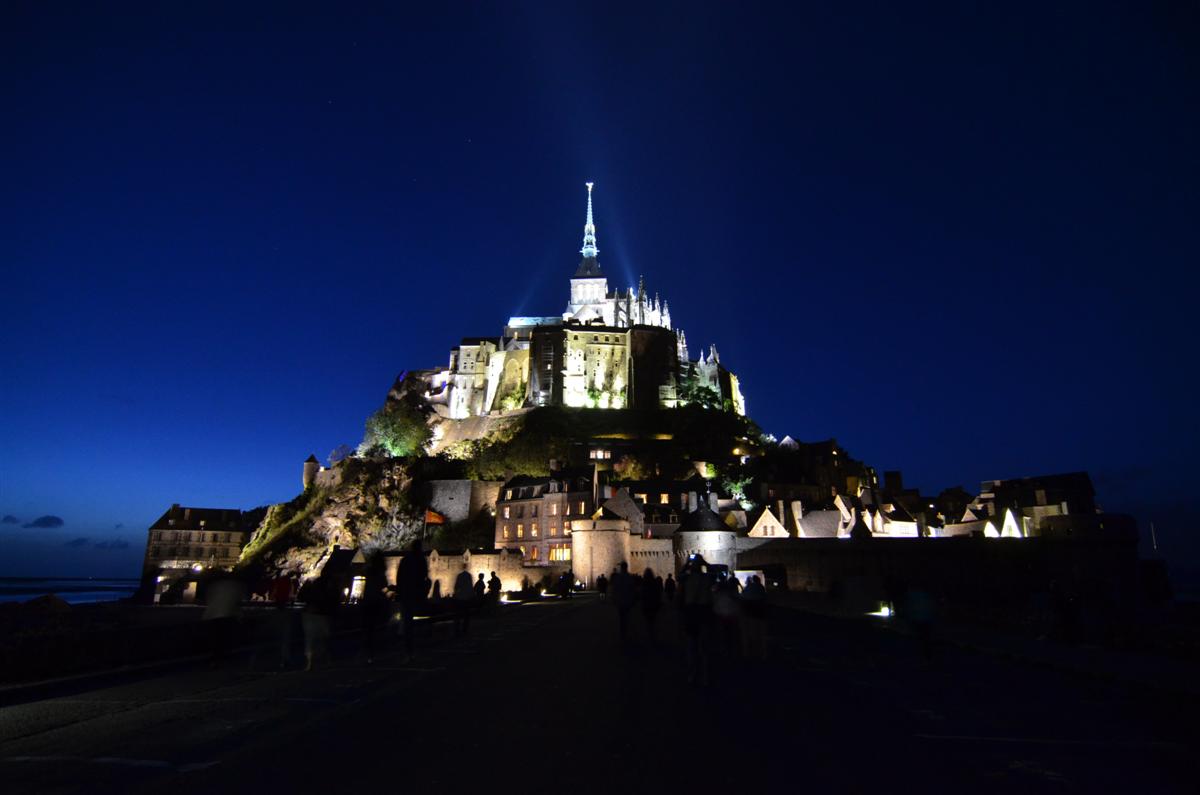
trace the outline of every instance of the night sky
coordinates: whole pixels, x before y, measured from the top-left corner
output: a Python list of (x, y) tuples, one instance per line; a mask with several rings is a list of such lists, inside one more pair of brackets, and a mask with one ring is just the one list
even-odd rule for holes
[[(0, 41), (3, 181), (0, 191), (0, 515), (0, 574), (137, 574), (147, 525), (171, 504), (247, 508), (295, 496), (303, 458), (361, 440), (363, 422), (402, 369), (443, 366), (460, 336), (498, 334), (508, 315), (561, 313), (581, 243), (587, 181), (594, 181), (600, 261), (613, 287), (645, 282), (667, 299), (694, 352), (712, 342), (741, 379), (752, 417), (767, 431), (808, 441), (835, 437), (855, 456), (930, 492), (989, 479), (1088, 469), (1104, 506), (1154, 521), (1169, 561), (1200, 558), (1195, 538), (1195, 299), (1200, 168), (1200, 40), (1194, 4), (948, 4), (920, 9), (893, 3), (815, 6), (532, 4), (425, 17), (409, 9), (381, 18), (207, 11), (121, 6), (128, 14), (100, 17), (6, 4)], [(62, 527), (23, 527), (44, 514), (63, 518)]]

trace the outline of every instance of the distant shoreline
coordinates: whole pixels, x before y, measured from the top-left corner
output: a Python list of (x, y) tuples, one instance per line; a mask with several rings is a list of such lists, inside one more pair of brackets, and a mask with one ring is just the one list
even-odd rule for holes
[(82, 604), (120, 600), (132, 596), (139, 586), (139, 578), (103, 577), (0, 577), (0, 603), (25, 602), (51, 593), (71, 604)]

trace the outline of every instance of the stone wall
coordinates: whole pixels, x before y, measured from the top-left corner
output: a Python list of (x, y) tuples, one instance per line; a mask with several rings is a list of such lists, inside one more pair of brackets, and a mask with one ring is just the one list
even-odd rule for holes
[[(526, 576), (521, 556), (504, 550), (482, 553), (469, 551), (459, 554), (444, 555), (436, 550), (428, 554), (429, 578), (434, 582), (429, 595), (452, 596), (454, 582), (465, 563), (474, 581), (481, 572), (487, 581), (494, 570), (501, 580), (503, 591), (520, 589), (522, 578)], [(391, 585), (395, 585), (398, 567), (403, 554), (394, 554), (385, 557), (387, 582)], [(540, 579), (541, 574), (528, 577), (532, 580)]]
[(482, 511), (494, 508), (501, 484), (501, 481), (477, 481), (462, 479), (453, 480), (433, 480), (428, 482), (429, 492), (429, 507), (434, 511), (447, 517), (450, 522), (462, 522), (474, 517)]
[(708, 530), (704, 531), (680, 531), (674, 533), (673, 540), (677, 571), (692, 555), (699, 554), (710, 564), (726, 565), (731, 572), (737, 568), (737, 544), (738, 538), (733, 531)]
[(665, 579), (668, 574), (676, 574), (676, 569), (673, 543), (671, 538), (645, 538), (631, 535), (629, 545), (629, 568), (631, 573), (641, 576), (647, 568), (651, 569), (655, 575)]
[(601, 574), (608, 576), (622, 562), (629, 562), (631, 536), (628, 531), (628, 525), (622, 520), (575, 520), (571, 537), (572, 549), (572, 563), (576, 578), (584, 583), (586, 587), (594, 587), (596, 580)]
[(858, 541), (834, 539), (776, 539), (740, 552), (737, 568), (770, 570), (776, 578), (786, 577), (787, 589), (827, 593), (844, 598), (853, 595), (864, 600), (882, 600), (890, 593), (917, 586), (934, 594), (954, 609), (974, 611), (975, 616), (1026, 612), (1034, 599), (1048, 600), (1054, 591), (1087, 592), (1092, 600), (1112, 608), (1136, 604), (1137, 566), (1135, 536), (1085, 539), (1020, 538), (1002, 539), (971, 537), (920, 539), (871, 538)]

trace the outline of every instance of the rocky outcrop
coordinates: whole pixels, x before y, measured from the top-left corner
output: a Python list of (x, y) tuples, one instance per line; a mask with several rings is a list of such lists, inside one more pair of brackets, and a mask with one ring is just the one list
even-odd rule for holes
[(349, 458), (335, 465), (341, 470), (340, 482), (332, 487), (313, 486), (290, 502), (271, 506), (242, 552), (241, 566), (259, 565), (270, 571), (310, 577), (319, 571), (335, 547), (388, 551), (402, 549), (421, 533), (422, 518), (415, 509), (412, 497), (413, 479), (405, 460)]

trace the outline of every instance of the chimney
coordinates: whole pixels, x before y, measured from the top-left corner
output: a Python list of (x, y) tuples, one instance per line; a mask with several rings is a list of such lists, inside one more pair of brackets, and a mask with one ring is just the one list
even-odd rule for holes
[(793, 514), (794, 532), (799, 537), (803, 535), (802, 526), (802, 520), (803, 514), (801, 501), (797, 499), (791, 501), (791, 506)]
[(599, 466), (598, 461), (593, 461), (592, 483), (593, 497), (593, 511), (599, 510), (601, 503), (602, 490), (600, 485)]

